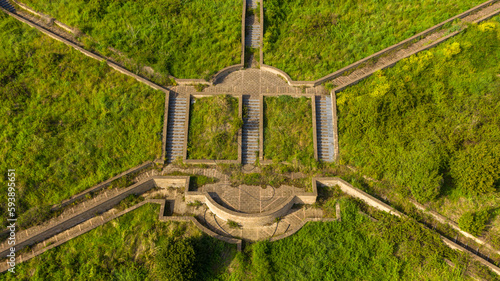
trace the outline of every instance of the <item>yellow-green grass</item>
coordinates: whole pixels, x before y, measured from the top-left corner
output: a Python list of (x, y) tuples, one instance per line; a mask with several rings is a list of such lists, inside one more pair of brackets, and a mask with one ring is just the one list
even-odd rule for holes
[[(234, 245), (230, 245), (204, 234), (193, 224), (189, 222), (164, 222), (158, 220), (159, 204), (147, 204), (87, 233), (75, 238), (28, 261), (17, 265), (15, 275), (8, 272), (0, 274), (0, 279), (7, 280), (162, 280), (168, 268), (162, 267), (158, 256), (166, 253), (161, 249), (170, 243), (186, 242), (188, 246), (194, 250), (195, 259), (190, 261), (197, 277), (203, 279), (212, 278), (218, 274), (223, 274), (223, 263), (226, 259), (231, 258), (236, 250)], [(169, 253), (175, 256), (176, 253)]]
[[(337, 101), (339, 116), (339, 132), (342, 161), (360, 168), (363, 173), (377, 179), (384, 179), (400, 187), (419, 201), (435, 201), (435, 207), (455, 220), (471, 208), (488, 208), (492, 211), (498, 207), (500, 170), (500, 83), (498, 62), (500, 55), (500, 26), (498, 17), (491, 21), (469, 27), (465, 32), (430, 50), (408, 58), (398, 63), (395, 67), (381, 71), (358, 84), (338, 93)], [(464, 199), (471, 204), (462, 204)]]
[(238, 134), (243, 122), (239, 115), (238, 99), (228, 95), (218, 95), (218, 96), (198, 98), (190, 105), (190, 113), (188, 143), (188, 159), (234, 160), (238, 160)]
[(311, 99), (306, 97), (294, 98), (290, 96), (284, 96), (274, 97), (268, 96), (264, 98), (264, 159), (276, 162), (281, 162), (286, 161), (292, 163), (297, 162), (306, 165), (313, 163), (314, 159), (312, 116)]
[[(47, 208), (121, 172), (145, 162), (161, 157), (161, 137), (164, 102), (164, 93), (152, 89), (111, 69), (104, 63), (99, 63), (19, 22), (4, 13), (0, 13), (0, 62), (0, 112), (3, 117), (0, 121), (0, 160), (0, 169), (4, 174), (9, 169), (16, 169), (16, 213), (21, 225), (40, 221), (46, 214)], [(7, 199), (4, 195), (0, 200), (0, 213), (6, 214)], [(0, 191), (7, 195), (6, 177), (2, 175)], [(1, 222), (5, 223), (6, 216), (1, 216)]]
[(368, 1), (338, 0), (268, 0), (264, 2), (265, 10), (264, 63), (282, 69), (295, 80), (315, 80), (406, 39), (418, 33), (481, 3), (486, 0), (450, 0), (446, 1), (426, 0), (390, 0)]
[(130, 64), (134, 71), (144, 66), (149, 66), (164, 77), (172, 75), (178, 78), (208, 78), (215, 73), (225, 67), (240, 63), (241, 45), (241, 1), (235, 0), (194, 0), (190, 1), (174, 0), (134, 1), (130, 0), (114, 1), (58, 0), (54, 1), (34, 0), (22, 0), (36, 10), (45, 13), (70, 26), (78, 28), (84, 33), (90, 36), (91, 41), (82, 37), (82, 42), (89, 48), (94, 48), (106, 55), (112, 55), (111, 48), (125, 55), (125, 62), (130, 59), (139, 65)]

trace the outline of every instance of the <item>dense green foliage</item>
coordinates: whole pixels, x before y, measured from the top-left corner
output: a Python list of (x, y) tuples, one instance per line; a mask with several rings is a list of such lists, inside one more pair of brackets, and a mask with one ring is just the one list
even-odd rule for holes
[(486, 193), (495, 191), (495, 184), (500, 178), (500, 155), (497, 151), (493, 150), (494, 147), (487, 143), (482, 143), (468, 147), (464, 150), (457, 152), (450, 165), (451, 174), (456, 182), (457, 187), (461, 188), (465, 193), (476, 194)]
[(295, 98), (288, 96), (281, 96), (277, 97), (264, 97), (264, 158), (279, 162), (286, 161), (293, 163), (297, 161), (305, 165), (311, 164), (314, 159), (312, 116), (311, 100), (305, 97)]
[(286, 71), (295, 80), (312, 80), (317, 79), (412, 36), (432, 26), (485, 1), (483, 0), (457, 0), (447, 1), (425, 0), (390, 0), (368, 1), (342, 0), (335, 1), (325, 0), (267, 0), (265, 6), (264, 63)]
[(384, 178), (400, 186), (409, 187), (413, 196), (420, 201), (434, 200), (443, 190), (462, 190), (462, 194), (479, 194), (493, 191), (499, 186), (500, 160), (500, 80), (499, 76), (500, 46), (500, 28), (498, 22), (487, 22), (478, 26), (474, 25), (461, 34), (433, 49), (405, 59), (392, 68), (379, 72), (358, 84), (338, 93), (339, 129), (341, 156), (344, 161), (362, 169), (364, 173), (379, 179)]
[[(232, 246), (203, 234), (192, 223), (163, 222), (158, 220), (159, 205), (147, 204), (138, 209), (93, 230), (43, 254), (16, 266), (16, 274), (4, 273), (0, 276), (0, 280), (164, 280), (170, 274), (179, 274), (184, 277), (196, 276), (202, 280), (210, 280), (222, 273), (224, 261), (231, 257), (236, 249)], [(172, 273), (172, 266), (177, 266), (183, 271)], [(173, 278), (168, 280), (190, 280)]]
[[(19, 223), (25, 225), (46, 215), (49, 206), (69, 197), (116, 174), (149, 160), (153, 160), (161, 156), (161, 135), (164, 103), (164, 94), (139, 83), (109, 68), (106, 64), (97, 62), (17, 21), (4, 13), (0, 13), (0, 67), (0, 116), (0, 142), (3, 146), (0, 150), (0, 170), (16, 169), (17, 199), (17, 215), (21, 215)], [(6, 178), (2, 175), (0, 192), (6, 193)], [(6, 197), (2, 196), (0, 213), (4, 214)]]
[[(381, 214), (380, 221), (374, 222), (359, 213), (355, 204), (350, 201), (342, 201), (342, 222), (309, 223), (296, 234), (288, 238), (271, 243), (263, 241), (250, 246), (248, 251), (249, 259), (239, 256), (241, 266), (237, 268), (234, 274), (244, 280), (401, 280), (461, 280), (466, 278), (462, 276), (461, 267), (464, 263), (458, 255), (442, 243), (439, 236), (424, 228), (414, 221), (407, 219), (401, 220), (393, 216)], [(445, 258), (450, 260), (459, 265), (453, 269), (444, 262)]]
[(472, 234), (479, 237), (482, 233), (489, 219), (489, 214), (487, 210), (476, 212), (469, 212), (465, 213), (460, 217), (459, 222), (459, 227), (463, 230)]
[(205, 159), (222, 160), (220, 159), (234, 160), (238, 160), (238, 133), (243, 124), (242, 120), (239, 116), (238, 99), (228, 95), (219, 95), (215, 96), (195, 99), (195, 101), (190, 108), (190, 113), (188, 143), (188, 159)]
[(155, 266), (158, 276), (165, 280), (175, 280), (180, 281), (195, 280), (196, 274), (195, 276), (194, 266), (195, 252), (193, 247), (187, 239), (176, 240), (171, 237), (167, 237), (158, 247), (158, 251), (155, 258)]
[(192, 0), (188, 1), (180, 0), (166, 0), (144, 1), (122, 0), (124, 1), (82, 0), (69, 1), (63, 0), (48, 1), (42, 0), (22, 0), (27, 4), (31, 6), (36, 10), (46, 13), (66, 24), (78, 28), (93, 39), (82, 38), (82, 42), (88, 47), (95, 48), (104, 54), (111, 54), (110, 48), (116, 49), (127, 57), (144, 65), (150, 66), (157, 72), (163, 75), (172, 75), (179, 78), (207, 78), (223, 68), (240, 62), (241, 42), (241, 11), (241, 1), (233, 0)]

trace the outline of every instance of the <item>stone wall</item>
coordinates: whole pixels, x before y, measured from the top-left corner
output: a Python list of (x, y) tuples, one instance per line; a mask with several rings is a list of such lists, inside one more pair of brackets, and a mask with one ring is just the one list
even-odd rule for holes
[[(166, 188), (172, 186), (182, 187), (186, 184), (189, 184), (189, 180), (185, 177), (166, 177), (156, 176), (122, 189), (114, 193), (105, 193), (105, 199), (99, 201), (87, 202), (86, 207), (64, 218), (63, 216), (56, 224), (49, 224), (45, 227), (40, 228), (36, 231), (31, 233), (27, 236), (18, 239), (16, 246), (17, 251), (27, 246), (37, 243), (55, 235), (95, 216), (96, 214), (105, 212), (113, 207), (128, 196), (134, 194), (141, 194), (155, 187), (159, 187)], [(0, 245), (0, 258), (5, 257), (9, 252), (9, 247), (5, 242)]]
[(316, 107), (316, 96), (312, 96), (311, 98), (312, 110), (312, 115), (313, 135), (313, 140), (314, 154), (314, 158), (317, 162), (318, 160), (318, 150), (317, 131), (317, 126)]
[(333, 129), (334, 149), (334, 162), (338, 162), (339, 158), (339, 148), (338, 127), (337, 107), (336, 102), (336, 94), (334, 90), (330, 91), (332, 106), (332, 115)]
[[(164, 213), (166, 200), (160, 199), (149, 199), (115, 214), (94, 224), (90, 227), (81, 230), (76, 233), (71, 234), (67, 233), (64, 237), (56, 242), (35, 251), (19, 254), (16, 262), (19, 263), (27, 261), (49, 250), (59, 246), (70, 240), (75, 238), (109, 222), (123, 215), (133, 211), (146, 204), (160, 204), (159, 221), (184, 221), (193, 223), (202, 231), (208, 235), (215, 238), (231, 244), (236, 244), (238, 251), (241, 251), (242, 240), (238, 239), (222, 236), (210, 230), (199, 223), (194, 217), (188, 216), (165, 216)], [(0, 263), (0, 272), (5, 272), (9, 268), (6, 263)]]
[(168, 124), (169, 118), (168, 120), (169, 111), (170, 91), (169, 92), (165, 94), (164, 115), (163, 125), (162, 134), (162, 155), (160, 159), (160, 160), (164, 165), (167, 158), (167, 149), (166, 151), (167, 144)]
[(63, 201), (59, 204), (52, 206), (51, 211), (55, 211), (66, 206), (83, 199), (89, 194), (97, 192), (107, 187), (114, 181), (118, 179), (140, 171), (149, 168), (153, 166), (153, 162), (149, 161), (137, 166), (132, 168), (109, 179), (105, 181), (83, 191)]
[(339, 178), (313, 178), (313, 183), (315, 186), (318, 182), (328, 186), (333, 186), (338, 185), (343, 192), (353, 197), (363, 200), (367, 204), (378, 209), (400, 217), (403, 214), (396, 210), (387, 204), (384, 203), (372, 196), (361, 190), (354, 187), (345, 181)]

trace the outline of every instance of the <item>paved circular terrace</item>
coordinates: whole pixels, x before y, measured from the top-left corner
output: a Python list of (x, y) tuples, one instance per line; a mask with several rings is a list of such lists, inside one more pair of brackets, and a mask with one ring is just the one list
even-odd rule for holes
[[(211, 94), (216, 94), (220, 93), (229, 94), (257, 95), (266, 94), (304, 94), (302, 88), (290, 86), (285, 79), (278, 75), (270, 72), (254, 68), (248, 68), (232, 72), (218, 79), (215, 84), (204, 89), (201, 93)], [(195, 95), (200, 93), (196, 91), (195, 86), (189, 86), (183, 85), (179, 86), (171, 87), (171, 90), (176, 93), (183, 94), (190, 94)], [(321, 85), (317, 87), (307, 88), (305, 90), (305, 94), (329, 94)]]

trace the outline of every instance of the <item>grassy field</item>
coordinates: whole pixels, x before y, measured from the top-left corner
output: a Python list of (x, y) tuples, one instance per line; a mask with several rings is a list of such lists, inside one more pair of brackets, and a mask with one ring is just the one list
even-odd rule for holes
[(344, 0), (334, 1), (322, 0), (318, 1), (308, 0), (270, 0), (265, 2), (264, 63), (282, 69), (295, 80), (313, 80), (317, 79), (412, 36), (434, 25), (486, 1), (482, 0), (458, 0), (446, 1), (424, 0), (396, 0), (362, 1)]
[(311, 99), (303, 97), (299, 98), (294, 98), (290, 96), (281, 96), (277, 97), (264, 97), (264, 159), (271, 160), (279, 162), (286, 161), (293, 163), (297, 161), (305, 165), (311, 164), (314, 158)]
[(360, 168), (362, 172), (376, 179), (384, 179), (399, 187), (402, 193), (410, 194), (419, 201), (426, 202), (443, 214), (456, 221), (467, 211), (487, 211), (491, 214), (489, 222), (490, 233), (499, 233), (500, 221), (498, 214), (500, 203), (500, 83), (498, 62), (500, 57), (500, 26), (498, 17), (492, 21), (472, 26), (463, 33), (435, 48), (399, 62), (395, 67), (380, 72), (356, 85), (338, 93), (339, 129), (341, 156), (344, 162)]
[[(489, 273), (471, 265), (466, 257), (444, 245), (438, 236), (409, 219), (402, 220), (382, 213), (374, 213), (380, 221), (374, 222), (359, 212), (359, 207), (352, 200), (341, 199), (342, 221), (323, 223), (309, 223), (293, 236), (273, 243), (264, 241), (248, 245), (243, 253), (236, 253), (235, 247), (204, 235), (190, 223), (180, 223), (158, 222), (157, 217), (158, 205), (148, 204), (105, 225), (17, 266), (17, 275), (3, 274), (1, 280), (61, 280), (71, 278), (77, 280), (168, 280), (364, 280), (472, 280), (463, 274), (465, 267), (484, 279), (494, 278)], [(454, 262), (455, 267), (450, 267), (444, 259)]]
[[(0, 141), (2, 145), (0, 152), (0, 170), (6, 173), (7, 169), (16, 169), (17, 201), (17, 214), (21, 225), (30, 221), (43, 219), (48, 207), (121, 172), (149, 160), (153, 160), (161, 156), (161, 136), (164, 102), (164, 93), (154, 90), (110, 69), (106, 64), (101, 64), (15, 20), (0, 12), (0, 60), (0, 94), (1, 100)], [(6, 176), (2, 176), (0, 192), (7, 192)], [(1, 197), (0, 213), (6, 213), (6, 197)], [(6, 216), (2, 216), (1, 220), (4, 224)]]
[(182, 1), (178, 0), (134, 1), (130, 0), (120, 1), (94, 1), (78, 0), (74, 1), (60, 0), (53, 1), (31, 0), (23, 0), (22, 2), (41, 12), (46, 13), (66, 24), (79, 29), (94, 40), (82, 40), (89, 47), (94, 48), (106, 55), (111, 53), (109, 48), (116, 49), (130, 59), (137, 62), (141, 65), (149, 66), (162, 75), (172, 75), (178, 78), (207, 78), (223, 68), (232, 65), (240, 63), (241, 43), (241, 11), (241, 1), (203, 0)]
[[(172, 273), (169, 269), (176, 268), (175, 257), (191, 252), (192, 264), (182, 269), (186, 270), (190, 269), (196, 277), (207, 281), (218, 275), (224, 275), (224, 261), (230, 257), (234, 256), (235, 246), (220, 241), (203, 234), (191, 223), (163, 222), (158, 221), (159, 204), (146, 204), (138, 209), (112, 221), (26, 262), (16, 266), (16, 274), (3, 273), (0, 279), (5, 280), (161, 280)], [(172, 246), (181, 253), (165, 253), (166, 248), (171, 250)], [(162, 260), (162, 255), (171, 258), (170, 262)], [(189, 250), (182, 251), (181, 245)]]
[(238, 130), (242, 127), (243, 121), (239, 116), (238, 99), (228, 95), (218, 95), (218, 96), (199, 98), (195, 99), (195, 103), (191, 104), (190, 111), (189, 133), (188, 144), (188, 159), (238, 160)]
[[(342, 222), (309, 223), (294, 236), (272, 243), (262, 241), (250, 246), (245, 255), (239, 255), (236, 259), (239, 265), (233, 274), (236, 280), (423, 280), (471, 280), (461, 272), (467, 263), (463, 256), (445, 246), (437, 235), (410, 220), (400, 220), (392, 216), (381, 214), (379, 222), (374, 222), (359, 213), (356, 204), (349, 200), (342, 200)], [(453, 269), (446, 263), (445, 258), (458, 265)], [(484, 278), (494, 278), (491, 274), (485, 273)]]

